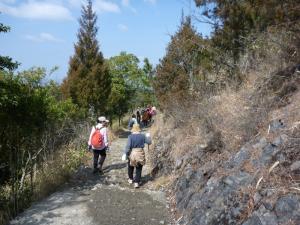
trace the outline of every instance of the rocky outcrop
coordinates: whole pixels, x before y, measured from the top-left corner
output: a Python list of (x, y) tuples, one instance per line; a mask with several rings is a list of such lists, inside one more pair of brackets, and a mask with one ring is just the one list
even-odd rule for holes
[(205, 146), (195, 146), (182, 157), (175, 160), (170, 156), (170, 152), (164, 148), (161, 142), (157, 143), (155, 149), (157, 153), (156, 163), (156, 169), (163, 174), (173, 174), (177, 177), (171, 186), (172, 194), (170, 197), (175, 207), (174, 216), (175, 214), (177, 224), (200, 225), (198, 224), (209, 225), (225, 224), (262, 225), (300, 224), (300, 200), (299, 193), (300, 189), (296, 186), (292, 187), (288, 176), (296, 177), (300, 168), (299, 159), (300, 155), (299, 150), (299, 142), (294, 149), (287, 147), (291, 137), (286, 134), (284, 124), (281, 120), (271, 121), (268, 131), (268, 135), (259, 135), (251, 141), (247, 143), (231, 156), (225, 159), (221, 157), (222, 153), (218, 152), (214, 152), (215, 155), (208, 154), (205, 150)]

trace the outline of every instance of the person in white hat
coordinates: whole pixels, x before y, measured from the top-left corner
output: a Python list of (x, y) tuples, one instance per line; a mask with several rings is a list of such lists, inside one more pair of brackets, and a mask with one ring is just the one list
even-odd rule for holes
[[(104, 163), (106, 156), (106, 151), (109, 147), (108, 135), (106, 125), (105, 127), (106, 120), (107, 122), (106, 117), (102, 116), (97, 118), (97, 125), (92, 127), (88, 142), (88, 148), (93, 151), (93, 164), (94, 170), (93, 168), (93, 173), (100, 172), (100, 174), (103, 174), (102, 167)], [(99, 155), (100, 157), (101, 155), (100, 160), (99, 159)]]

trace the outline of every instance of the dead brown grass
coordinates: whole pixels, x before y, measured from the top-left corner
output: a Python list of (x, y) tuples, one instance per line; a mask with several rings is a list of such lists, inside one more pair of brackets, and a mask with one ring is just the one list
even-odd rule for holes
[[(295, 69), (299, 64), (299, 51), (300, 46), (294, 45), (290, 35), (285, 32), (276, 33), (263, 34), (252, 43), (249, 51), (242, 57), (239, 67), (240, 72), (244, 79), (239, 85), (231, 84), (221, 90), (209, 91), (205, 84), (201, 92), (191, 94), (186, 100), (180, 101), (174, 97), (169, 101), (163, 116), (158, 120), (159, 126), (155, 126), (153, 134), (157, 138), (154, 143), (164, 143), (163, 149), (166, 153), (163, 160), (172, 161), (174, 167), (168, 172), (178, 177), (183, 174), (184, 168), (180, 170), (174, 169), (177, 162), (187, 156), (190, 166), (195, 156), (201, 155), (201, 159), (197, 161), (198, 165), (192, 165), (193, 170), (209, 171), (214, 178), (220, 178), (238, 170), (243, 170), (255, 176), (256, 181), (263, 177), (256, 190), (255, 184), (240, 191), (246, 193), (250, 196), (247, 201), (245, 211), (241, 218), (243, 222), (256, 209), (252, 198), (256, 192), (264, 189), (275, 190), (275, 194), (270, 197), (269, 202), (275, 202), (281, 194), (300, 192), (300, 178), (290, 171), (290, 165), (295, 161), (300, 159), (299, 149), (300, 109), (300, 69)], [(265, 137), (270, 144), (280, 135), (268, 131), (270, 122), (280, 119), (284, 122), (285, 127), (280, 134), (285, 133), (289, 144), (281, 148), (287, 160), (275, 166), (270, 173), (270, 165), (265, 165), (265, 168), (256, 168), (251, 161), (261, 157), (261, 149), (251, 148), (251, 160), (245, 162), (241, 168), (234, 168), (230, 170), (224, 169), (224, 165), (243, 145), (257, 137)], [(291, 55), (291, 49), (297, 51)], [(217, 144), (211, 146), (212, 142)]]

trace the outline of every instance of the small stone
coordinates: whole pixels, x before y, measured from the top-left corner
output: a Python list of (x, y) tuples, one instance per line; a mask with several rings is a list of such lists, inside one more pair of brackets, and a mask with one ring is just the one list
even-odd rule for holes
[(273, 209), (273, 205), (269, 202), (265, 202), (263, 203), (266, 209), (268, 210), (272, 210)]
[(183, 162), (183, 160), (182, 159), (177, 159), (179, 160), (176, 160), (175, 167), (176, 171), (178, 168), (179, 170), (181, 166)]
[(268, 143), (266, 139), (266, 137), (265, 139), (264, 137), (260, 139), (259, 142), (253, 145), (253, 148), (259, 149), (263, 149), (264, 147), (268, 145)]
[(255, 193), (253, 198), (254, 200), (254, 204), (255, 204), (259, 203), (262, 198), (262, 197), (259, 193)]
[(207, 144), (200, 144), (199, 147), (203, 149), (206, 148), (207, 148)]
[(233, 179), (230, 177), (226, 177), (223, 181), (224, 183), (230, 186), (233, 186), (235, 184)]
[(266, 191), (266, 196), (269, 197), (275, 194), (277, 192), (274, 190), (270, 189)]
[(264, 205), (263, 204), (259, 207), (258, 212), (261, 214), (265, 214), (267, 211)]
[(166, 223), (163, 221), (158, 222), (161, 224), (162, 224)]
[(295, 171), (300, 169), (300, 161), (297, 161), (293, 163), (290, 167), (291, 171)]

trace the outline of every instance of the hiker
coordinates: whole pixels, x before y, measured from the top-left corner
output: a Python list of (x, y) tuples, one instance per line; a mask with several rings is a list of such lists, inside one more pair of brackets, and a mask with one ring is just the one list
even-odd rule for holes
[(147, 105), (147, 106), (146, 110), (148, 115), (148, 119), (147, 124), (151, 124), (152, 118), (152, 109), (151, 105)]
[[(146, 162), (145, 155), (144, 146), (145, 148), (145, 143), (149, 145), (151, 144), (151, 139), (149, 134), (146, 135), (141, 133), (141, 130), (139, 125), (138, 124), (134, 124), (131, 131), (133, 133), (128, 136), (128, 138), (127, 145), (126, 145), (122, 159), (123, 161), (128, 160), (128, 181), (130, 184), (134, 183), (134, 188), (138, 188), (140, 184), (142, 172), (142, 169)], [(135, 170), (135, 176), (133, 179), (134, 168)]]
[(137, 120), (137, 122), (140, 126), (141, 120), (141, 115), (140, 110), (138, 107), (136, 114)]
[(154, 106), (152, 107), (150, 112), (152, 116), (156, 115), (156, 107)]
[[(108, 140), (107, 128), (105, 127), (106, 119), (103, 115), (97, 119), (97, 125), (92, 128), (89, 138), (88, 142), (89, 150), (93, 150), (93, 173), (100, 172), (100, 174), (103, 174), (102, 167), (106, 157), (106, 150), (108, 150), (109, 149)], [(99, 159), (99, 155), (100, 157), (101, 155), (100, 160)]]
[(152, 106), (150, 112), (151, 117), (150, 118), (150, 122), (153, 123), (154, 122), (153, 118), (155, 117), (156, 113), (156, 107), (154, 106)]
[(142, 110), (142, 117), (141, 121), (142, 119), (141, 125), (142, 123), (142, 127), (147, 127), (149, 124), (150, 112), (149, 114), (148, 110)]
[(129, 121), (128, 125), (128, 129), (131, 130), (133, 126), (133, 125), (138, 123), (136, 117), (135, 113), (134, 115), (133, 113), (132, 116), (130, 120)]

